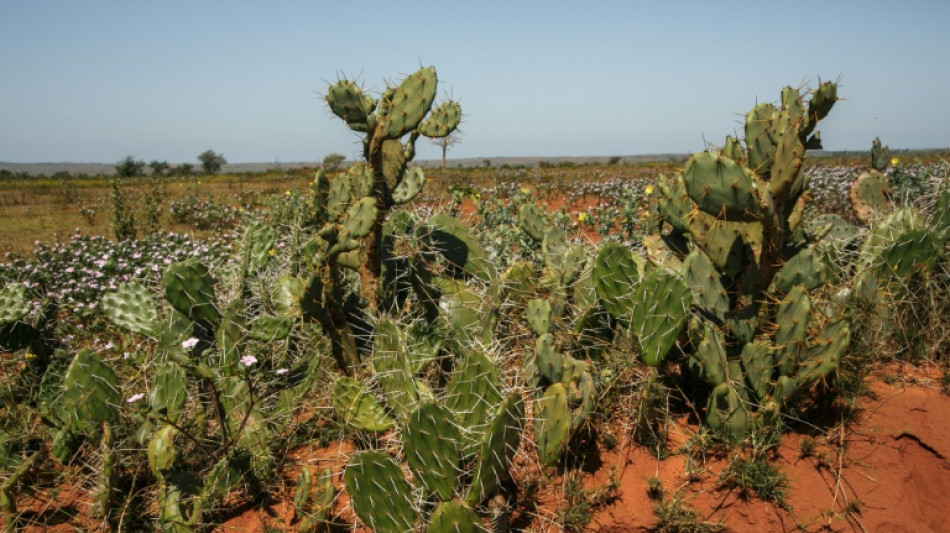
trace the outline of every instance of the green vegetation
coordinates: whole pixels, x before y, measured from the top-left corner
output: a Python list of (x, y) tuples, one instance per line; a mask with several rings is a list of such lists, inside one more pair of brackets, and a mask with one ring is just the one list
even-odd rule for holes
[[(591, 489), (588, 472), (606, 451), (646, 445), (654, 456), (688, 452), (690, 466), (709, 450), (733, 455), (715, 488), (787, 507), (788, 479), (766, 459), (781, 435), (801, 422), (822, 429), (811, 413), (852, 401), (874, 353), (947, 364), (950, 210), (947, 164), (891, 163), (875, 143), (873, 180), (854, 170), (805, 165), (805, 149), (818, 147), (817, 126), (837, 101), (837, 86), (826, 82), (811, 93), (785, 87), (779, 104), (758, 104), (746, 117), (745, 139), (727, 138), (721, 148), (694, 154), (683, 164), (580, 167), (452, 169), (431, 180), (412, 162), (418, 138), (450, 139), (462, 112), (454, 101), (436, 105), (437, 73), (427, 66), (374, 97), (347, 79), (328, 86), (326, 105), (363, 139), (363, 160), (344, 167), (342, 155), (329, 154), (314, 175), (218, 176), (224, 158), (209, 150), (200, 156), (207, 176), (175, 177), (168, 165), (153, 160), (149, 177), (132, 157), (120, 165), (139, 169), (108, 184), (94, 177), (3, 181), (4, 190), (30, 192), (2, 196), (4, 210), (33, 195), (60, 207), (98, 233), (97, 211), (111, 207), (114, 239), (76, 235), (67, 243), (37, 246), (0, 264), (0, 499), (6, 531), (53, 520), (25, 504), (27, 495), (52, 507), (67, 484), (80, 502), (65, 519), (78, 528), (149, 528), (184, 533), (219, 524), (235, 508), (258, 508), (281, 496), (293, 500), (294, 528), (310, 531), (357, 522), (375, 531), (485, 531), (515, 518), (525, 520), (541, 485), (560, 487), (557, 511), (548, 515), (567, 531), (581, 531), (620, 494), (618, 475)], [(707, 521), (652, 477), (647, 494), (655, 503), (656, 531), (719, 531), (726, 526)], [(692, 417), (698, 424), (685, 451), (668, 450), (670, 421)], [(842, 206), (829, 191), (850, 188), (855, 206)], [(160, 231), (169, 227), (201, 232), (198, 240)], [(887, 185), (907, 193), (902, 196), (876, 197)], [(802, 440), (801, 454), (814, 455), (814, 442)], [(136, 209), (143, 190), (152, 211)]]

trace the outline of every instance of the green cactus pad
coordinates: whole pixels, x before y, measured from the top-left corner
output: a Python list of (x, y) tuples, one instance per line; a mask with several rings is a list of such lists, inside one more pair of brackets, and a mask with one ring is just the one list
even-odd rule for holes
[(827, 267), (813, 248), (806, 248), (789, 259), (775, 275), (773, 279), (770, 291), (777, 294), (785, 294), (792, 290), (794, 286), (801, 285), (807, 290), (815, 289), (827, 281)]
[(658, 268), (652, 270), (646, 275), (637, 289), (633, 301), (631, 327), (636, 337), (641, 361), (648, 366), (658, 366), (664, 359), (685, 325), (691, 298), (690, 290), (682, 277), (665, 269)]
[(473, 476), (470, 490), (464, 502), (474, 507), (496, 491), (503, 481), (510, 475), (509, 470), (520, 443), (524, 413), (524, 402), (520, 394), (514, 393), (505, 398), (499, 405), (489, 426), (484, 433), (478, 454), (478, 459)]
[(523, 302), (536, 293), (538, 286), (538, 273), (535, 267), (532, 263), (525, 261), (514, 262), (503, 275), (503, 279), (505, 286), (505, 292), (514, 300), (518, 302)]
[(417, 482), (429, 493), (436, 494), (443, 502), (452, 499), (460, 472), (461, 456), (460, 444), (462, 439), (459, 430), (455, 425), (453, 412), (435, 403), (424, 403), (409, 413), (402, 436), (405, 456)]
[(691, 157), (684, 166), (683, 177), (687, 193), (700, 209), (713, 216), (724, 220), (737, 221), (755, 221), (760, 215), (760, 208), (758, 196), (756, 176), (747, 169), (738, 165), (732, 160), (718, 152), (700, 152)]
[(691, 371), (700, 377), (708, 384), (714, 387), (727, 382), (727, 363), (724, 336), (718, 328), (704, 320), (702, 328), (702, 337), (697, 347), (690, 356), (688, 360), (688, 365)]
[(471, 443), (478, 442), (484, 429), (489, 413), (493, 411), (502, 399), (500, 391), (501, 381), (497, 368), (488, 356), (478, 351), (471, 350), (465, 353), (457, 365), (445, 389), (445, 404), (455, 415), (455, 420), (462, 430), (466, 446), (466, 456), (471, 452)]
[(365, 94), (354, 82), (347, 80), (340, 80), (329, 87), (326, 98), (332, 112), (347, 123), (349, 127), (355, 131), (362, 132), (368, 131), (368, 120), (376, 105), (376, 101), (371, 97)]
[(933, 272), (944, 244), (938, 233), (929, 229), (907, 231), (903, 234), (892, 244), (882, 250), (880, 256), (882, 260), (881, 268), (891, 275), (905, 280), (915, 272)]
[(399, 86), (385, 92), (380, 103), (380, 121), (377, 132), (385, 139), (397, 139), (416, 128), (430, 110), (437, 91), (437, 79), (435, 67), (426, 67), (405, 78)]
[(331, 397), (334, 408), (342, 419), (347, 423), (361, 430), (373, 432), (380, 432), (388, 430), (393, 426), (394, 422), (385, 412), (373, 396), (355, 379), (348, 377), (340, 377), (334, 384)]
[(702, 251), (695, 249), (683, 261), (685, 275), (691, 292), (694, 305), (704, 312), (721, 321), (725, 320), (725, 316), (729, 309), (729, 298), (721, 281), (721, 277), (710, 260)]
[(678, 232), (685, 232), (688, 228), (692, 206), (684, 184), (682, 173), (669, 178), (662, 174), (657, 179), (655, 192), (656, 204), (656, 214), (659, 219), (668, 223)]
[(552, 315), (550, 302), (545, 299), (533, 299), (528, 301), (526, 308), (526, 315), (529, 325), (536, 336), (540, 336), (550, 332)]
[(799, 379), (803, 382), (807, 382), (822, 379), (836, 370), (842, 354), (850, 343), (850, 326), (847, 320), (842, 319), (833, 322), (824, 327), (815, 338), (811, 340), (807, 352), (798, 372)]
[(21, 320), (29, 314), (31, 306), (27, 298), (26, 287), (18, 283), (14, 283), (6, 286), (0, 291), (0, 326), (11, 324)]
[(535, 242), (541, 242), (544, 238), (546, 227), (546, 222), (544, 214), (536, 204), (532, 203), (524, 203), (519, 210), (519, 225)]
[(459, 501), (448, 501), (440, 504), (431, 515), (427, 533), (488, 533), (482, 525), (476, 512)]
[(119, 407), (122, 403), (119, 381), (115, 373), (92, 350), (83, 349), (75, 357), (67, 369), (62, 385), (63, 395), (57, 403), (56, 411), (65, 422), (84, 431), (96, 434), (103, 422), (113, 422), (117, 419)]
[(345, 242), (348, 238), (355, 239), (359, 239), (368, 235), (376, 219), (378, 210), (376, 206), (375, 199), (371, 197), (363, 197), (348, 208), (344, 217), (340, 240)]
[(138, 282), (130, 282), (119, 286), (116, 291), (107, 293), (101, 298), (101, 308), (109, 320), (114, 324), (132, 333), (149, 336), (155, 336), (158, 332), (158, 315), (156, 303), (146, 288)]
[(746, 264), (747, 246), (744, 236), (747, 224), (719, 220), (701, 211), (692, 213), (688, 230), (694, 242), (707, 256), (719, 271), (730, 277), (735, 277), (741, 272)]
[(549, 333), (545, 333), (538, 337), (535, 347), (535, 359), (537, 363), (538, 370), (548, 381), (552, 383), (561, 381), (563, 369), (563, 356), (559, 351), (554, 348), (554, 336)]
[(748, 152), (748, 166), (755, 172), (764, 174), (771, 166), (776, 148), (776, 141), (772, 135), (772, 123), (779, 111), (774, 105), (766, 103), (756, 105), (747, 115), (745, 123), (745, 140)]
[(406, 169), (402, 179), (392, 192), (392, 196), (394, 204), (404, 204), (412, 200), (422, 191), (425, 181), (423, 170), (418, 167), (412, 167)]
[[(777, 142), (768, 185), (772, 194), (777, 197), (787, 195), (791, 198), (797, 198), (801, 193), (805, 182), (802, 167), (805, 149), (798, 135), (798, 125), (800, 121), (800, 110), (793, 112), (786, 109), (780, 112), (773, 124), (773, 137)], [(796, 97), (794, 101), (800, 104), (800, 100)]]
[(254, 320), (251, 324), (247, 334), (249, 338), (263, 342), (279, 341), (287, 338), (292, 330), (294, 324), (294, 320), (288, 317), (280, 317), (268, 315), (263, 315)]
[(759, 400), (764, 400), (772, 389), (772, 375), (774, 367), (774, 362), (770, 343), (763, 341), (755, 341), (744, 345), (740, 357), (741, 363), (746, 376), (746, 381)]
[(178, 418), (186, 402), (188, 381), (184, 370), (178, 364), (171, 362), (164, 362), (157, 367), (154, 382), (148, 394), (149, 405), (153, 412), (159, 413), (173, 423), (177, 423)]
[(448, 136), (458, 127), (461, 117), (461, 106), (457, 103), (452, 101), (448, 101), (441, 104), (430, 112), (427, 118), (419, 125), (418, 130), (420, 134), (430, 138), (439, 138)]
[(163, 277), (166, 299), (175, 309), (187, 317), (193, 322), (201, 325), (211, 330), (215, 328), (220, 318), (220, 314), (214, 303), (214, 290), (215, 282), (206, 266), (194, 259), (190, 259), (172, 265), (167, 269)]
[(385, 317), (380, 319), (374, 332), (373, 353), (373, 366), (376, 378), (385, 393), (386, 403), (395, 414), (402, 420), (419, 404), (419, 393), (416, 388), (413, 372), (408, 356), (401, 330), (391, 319)]
[(804, 352), (810, 307), (810, 299), (803, 285), (797, 285), (779, 302), (775, 317), (776, 328), (773, 338), (777, 351), (775, 359), (777, 368), (780, 375), (791, 375), (797, 367), (801, 357)]
[(707, 426), (716, 431), (725, 439), (732, 442), (738, 442), (745, 438), (749, 427), (749, 415), (737, 391), (729, 383), (724, 383), (715, 387), (710, 396), (707, 408), (706, 421)]
[(255, 275), (261, 272), (271, 261), (277, 239), (277, 235), (275, 229), (264, 221), (257, 220), (248, 226), (245, 233), (245, 244), (247, 256), (247, 273), (250, 275)]
[(147, 449), (147, 456), (150, 468), (153, 474), (156, 478), (161, 479), (171, 470), (178, 455), (178, 451), (174, 443), (174, 439), (178, 432), (176, 428), (170, 425), (165, 425), (154, 434), (148, 444)]
[(567, 397), (567, 391), (563, 384), (555, 383), (547, 388), (537, 404), (535, 418), (534, 429), (539, 458), (542, 464), (546, 466), (552, 466), (558, 461), (565, 451), (570, 436), (571, 422)]
[(633, 308), (634, 294), (640, 277), (639, 269), (630, 252), (626, 247), (617, 243), (608, 243), (602, 246), (594, 260), (592, 277), (597, 295), (605, 309), (612, 317), (625, 325), (629, 325), (630, 315)]
[(385, 451), (369, 450), (358, 453), (351, 458), (344, 473), (344, 482), (354, 510), (361, 520), (375, 533), (406, 533), (413, 530), (417, 517), (411, 501), (411, 487), (404, 477), (401, 469)]

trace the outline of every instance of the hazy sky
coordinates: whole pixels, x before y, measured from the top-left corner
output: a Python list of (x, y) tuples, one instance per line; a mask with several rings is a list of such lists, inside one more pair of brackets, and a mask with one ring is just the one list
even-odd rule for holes
[[(462, 140), (449, 157), (616, 155), (695, 152), (741, 128), (740, 117), (758, 101), (775, 101), (782, 87), (839, 78), (842, 100), (820, 127), (826, 150), (867, 149), (876, 135), (893, 148), (950, 147), (950, 1), (675, 2), (519, 1), (428, 2), (320, 1), (283, 2), (0, 0), (0, 162), (115, 162), (128, 155), (145, 160), (191, 161), (206, 148), (222, 153), (230, 162), (315, 161), (334, 151), (358, 158), (359, 139), (328, 111), (321, 97), (329, 82), (344, 74), (376, 92), (421, 66), (437, 66), (441, 93), (460, 101), (463, 109)], [(417, 158), (436, 158), (437, 149), (420, 139)]]

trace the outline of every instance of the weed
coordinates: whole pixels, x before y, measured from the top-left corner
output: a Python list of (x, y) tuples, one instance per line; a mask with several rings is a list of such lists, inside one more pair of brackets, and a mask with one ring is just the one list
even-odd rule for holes
[(565, 506), (559, 513), (559, 521), (566, 532), (576, 532), (583, 531), (592, 518), (596, 511), (613, 502), (618, 497), (619, 483), (616, 472), (612, 471), (608, 480), (604, 485), (590, 489), (584, 489), (582, 476), (579, 472), (575, 471), (568, 474), (564, 489)]
[(726, 529), (723, 523), (707, 522), (700, 518), (696, 511), (682, 501), (681, 496), (678, 492), (669, 502), (661, 501), (654, 506), (654, 513), (658, 519), (652, 530), (657, 533), (714, 533)]
[(661, 503), (665, 494), (665, 490), (661, 480), (657, 477), (654, 476), (647, 479), (647, 495), (650, 499)]
[(789, 507), (786, 501), (786, 491), (788, 487), (788, 477), (775, 466), (762, 457), (745, 458), (737, 455), (730, 459), (728, 466), (720, 475), (719, 480), (721, 487), (738, 490), (740, 498), (747, 499), (753, 495), (762, 500), (774, 503), (785, 509)]

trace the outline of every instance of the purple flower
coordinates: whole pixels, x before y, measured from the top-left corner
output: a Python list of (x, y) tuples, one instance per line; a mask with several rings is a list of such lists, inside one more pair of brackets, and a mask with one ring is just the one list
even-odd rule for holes
[(257, 358), (251, 355), (246, 355), (240, 358), (240, 364), (246, 367), (252, 366), (258, 362)]

